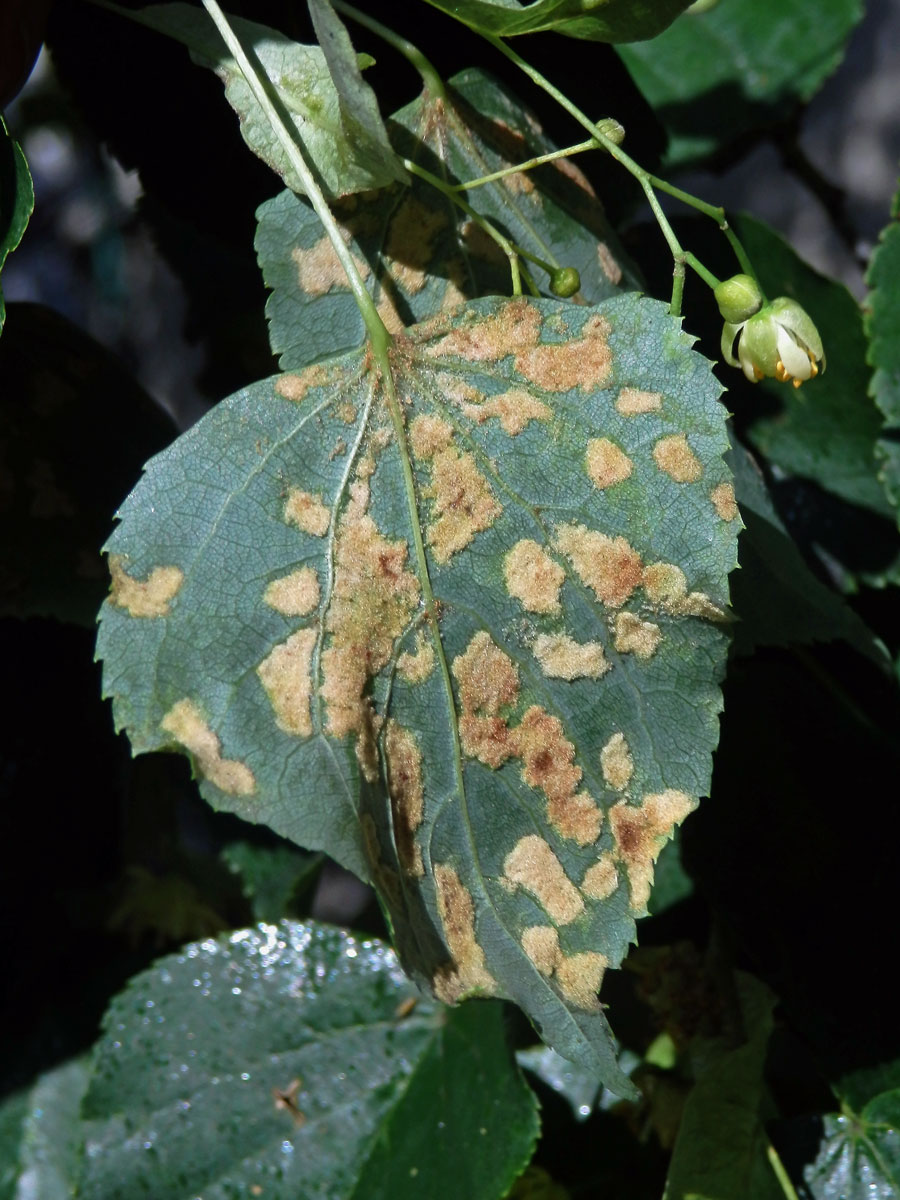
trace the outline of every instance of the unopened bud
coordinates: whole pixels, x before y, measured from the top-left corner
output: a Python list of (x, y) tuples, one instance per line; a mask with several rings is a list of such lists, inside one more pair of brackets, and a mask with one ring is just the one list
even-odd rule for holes
[(580, 275), (577, 269), (573, 267), (562, 267), (554, 270), (550, 276), (550, 290), (556, 296), (563, 298), (569, 298), (579, 291), (581, 286)]
[(738, 324), (745, 321), (758, 312), (764, 302), (764, 298), (759, 286), (751, 276), (744, 274), (738, 274), (722, 282), (715, 287), (714, 294), (722, 317), (728, 324)]

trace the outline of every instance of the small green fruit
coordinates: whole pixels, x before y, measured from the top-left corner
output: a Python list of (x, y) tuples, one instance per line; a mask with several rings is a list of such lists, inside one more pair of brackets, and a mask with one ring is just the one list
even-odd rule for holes
[(550, 276), (550, 289), (553, 294), (562, 298), (568, 298), (574, 295), (581, 287), (580, 275), (577, 269), (573, 267), (562, 267), (553, 271)]

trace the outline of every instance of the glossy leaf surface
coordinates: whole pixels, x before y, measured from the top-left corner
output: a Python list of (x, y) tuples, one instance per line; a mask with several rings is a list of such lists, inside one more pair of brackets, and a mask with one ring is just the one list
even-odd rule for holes
[(881, 477), (890, 500), (900, 514), (900, 191), (893, 200), (891, 222), (882, 233), (879, 245), (873, 255), (867, 277), (870, 293), (866, 307), (866, 333), (869, 340), (868, 361), (874, 372), (871, 383), (871, 394), (884, 416), (884, 433), (877, 445), (877, 453), (881, 466)]
[(431, 4), (477, 29), (505, 37), (542, 31), (553, 31), (583, 39), (610, 42), (633, 41), (656, 36), (687, 7), (687, 0), (534, 0), (523, 5), (517, 0), (427, 0)]
[[(34, 194), (32, 181), (25, 157), (19, 145), (8, 134), (5, 123), (0, 116), (0, 271), (9, 253), (17, 247), (24, 233), (34, 207)], [(5, 308), (2, 289), (0, 285), (0, 334), (5, 321)]]
[(391, 914), (404, 965), (447, 1000), (493, 993), (519, 1002), (552, 1045), (622, 1087), (597, 992), (605, 966), (619, 963), (648, 901), (654, 857), (708, 785), (727, 639), (727, 573), (734, 564), (738, 517), (723, 453), (727, 445), (718, 385), (664, 305), (629, 293), (591, 309), (555, 301), (490, 299), (471, 302), (395, 340), (389, 388), (365, 351), (256, 384), (224, 402), (149, 466), (108, 545), (114, 590), (103, 611), (99, 647), (118, 726), (126, 726), (136, 751), (175, 747), (190, 752), (208, 800), (332, 856), (377, 886)]
[(82, 1146), (82, 1132), (80, 1124), (80, 1106), (88, 1081), (88, 1071), (84, 1060), (75, 1060), (63, 1064), (39, 1077), (28, 1094), (26, 1113), (21, 1125), (16, 1166), (16, 1182), (13, 1194), (18, 1200), (68, 1200), (73, 1194)]
[(849, 1111), (841, 1114), (831, 1114), (824, 1118), (823, 1138), (815, 1162), (804, 1171), (804, 1180), (812, 1200), (890, 1200), (900, 1194), (900, 1090), (894, 1090), (873, 1098), (858, 1115)]
[(132, 980), (106, 1013), (104, 1033), (94, 1050), (93, 1077), (85, 1102), (86, 1153), (79, 1195), (87, 1200), (115, 1200), (142, 1194), (222, 1200), (237, 1193), (293, 1200), (299, 1195), (376, 1200), (426, 1195), (445, 1200), (464, 1195), (487, 1199), (503, 1194), (530, 1157), (537, 1131), (536, 1104), (507, 1047), (500, 1004), (482, 1004), (454, 1012), (420, 997), (399, 968), (393, 952), (377, 941), (361, 941), (328, 926), (283, 922), (188, 946)]
[[(428, 183), (414, 176), (409, 189), (388, 189), (349, 199), (337, 211), (353, 256), (388, 328), (395, 331), (469, 298), (510, 291), (510, 264), (499, 247), (469, 216)], [(256, 248), (266, 283), (273, 291), (267, 305), (271, 344), (284, 370), (296, 369), (326, 355), (357, 348), (366, 337), (363, 321), (339, 263), (311, 207), (288, 190), (260, 206)], [(640, 283), (622, 251), (586, 178), (571, 163), (513, 175), (464, 193), (465, 200), (523, 248), (544, 259), (578, 268), (583, 286), (576, 301), (595, 303)], [(451, 79), (444, 98), (426, 92), (389, 121), (391, 138), (399, 153), (451, 184), (473, 180), (555, 149), (514, 96), (484, 73), (471, 69)], [(535, 279), (549, 297), (547, 275), (533, 267)]]

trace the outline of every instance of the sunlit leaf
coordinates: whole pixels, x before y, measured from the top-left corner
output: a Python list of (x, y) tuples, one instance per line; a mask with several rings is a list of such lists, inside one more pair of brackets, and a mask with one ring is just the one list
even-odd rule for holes
[(82, 1133), (79, 1120), (81, 1101), (88, 1083), (88, 1068), (83, 1060), (74, 1060), (57, 1067), (38, 1078), (27, 1097), (27, 1112), (21, 1127), (15, 1197), (19, 1200), (68, 1200), (73, 1194), (82, 1144)]
[[(413, 176), (411, 187), (351, 197), (337, 211), (356, 263), (389, 329), (396, 330), (469, 298), (510, 291), (510, 264), (498, 246), (470, 217), (429, 184)], [(265, 281), (272, 291), (267, 307), (272, 345), (284, 370), (297, 369), (321, 357), (359, 347), (365, 338), (364, 324), (338, 260), (312, 208), (288, 190), (260, 206), (256, 246)], [(640, 285), (584, 175), (566, 160), (524, 174), (518, 173), (466, 193), (467, 202), (521, 246), (539, 257), (578, 269), (583, 285), (575, 301), (596, 303), (622, 289)], [(510, 93), (482, 72), (470, 69), (451, 79), (445, 98), (426, 92), (389, 121), (392, 140), (400, 153), (451, 183), (473, 180), (554, 149), (532, 116)], [(550, 295), (546, 274), (533, 267), (536, 282)]]
[(656, 36), (686, 8), (690, 0), (554, 0), (534, 0), (523, 5), (517, 0), (427, 0), (431, 4), (475, 28), (501, 36), (511, 36), (548, 30), (583, 39), (610, 42), (627, 42)]
[[(9, 254), (18, 246), (24, 233), (34, 207), (33, 185), (25, 157), (19, 145), (8, 134), (5, 123), (0, 116), (0, 271)], [(5, 307), (2, 288), (0, 286), (0, 333), (5, 321)]]
[(259, 1194), (278, 1200), (326, 1195), (331, 1200), (411, 1200), (415, 1197), (493, 1199), (504, 1193), (530, 1157), (537, 1131), (536, 1103), (507, 1046), (500, 1004), (482, 1004), (453, 1012), (420, 997), (398, 967), (394, 954), (378, 941), (361, 941), (328, 926), (283, 922), (188, 946), (134, 979), (110, 1007), (93, 1058), (93, 1078), (84, 1104), (86, 1147), (78, 1196), (86, 1200), (131, 1200), (135, 1196), (203, 1196), (205, 1200)]
[(450, 1002), (471, 994), (500, 995), (519, 1002), (551, 1044), (625, 1092), (597, 992), (606, 965), (618, 965), (647, 906), (655, 855), (708, 787), (727, 641), (727, 586), (739, 524), (724, 454), (727, 441), (718, 385), (665, 305), (628, 293), (591, 308), (544, 300), (475, 300), (395, 339), (387, 377), (366, 350), (256, 384), (225, 401), (155, 461), (121, 510), (122, 523), (108, 544), (114, 589), (103, 611), (99, 647), (118, 725), (127, 727), (136, 752), (168, 747), (189, 752), (208, 800), (332, 856), (379, 887), (406, 966)]
[[(229, 23), (246, 51), (252, 52), (272, 88), (291, 130), (305, 150), (328, 195), (338, 197), (405, 179), (405, 172), (390, 147), (373, 99), (363, 120), (357, 112), (350, 119), (333, 80), (322, 49), (297, 43), (275, 30), (248, 20), (229, 17)], [(225, 84), (225, 96), (241, 119), (241, 133), (248, 146), (298, 193), (305, 191), (266, 115), (261, 108), (236, 61), (231, 57), (211, 19), (202, 10), (180, 3), (149, 6), (128, 15), (148, 27), (182, 42), (200, 65), (212, 68)]]
[(869, 341), (868, 362), (874, 369), (870, 393), (884, 416), (884, 432), (878, 442), (876, 452), (881, 464), (881, 477), (890, 500), (900, 514), (900, 191), (892, 203), (892, 220), (882, 233), (879, 245), (873, 254), (867, 277), (870, 292), (866, 307), (865, 327)]

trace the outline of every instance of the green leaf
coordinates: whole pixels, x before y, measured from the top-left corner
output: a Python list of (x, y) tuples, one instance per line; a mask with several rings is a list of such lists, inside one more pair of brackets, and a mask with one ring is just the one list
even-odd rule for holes
[[(34, 194), (32, 181), (25, 157), (19, 145), (8, 134), (5, 122), (0, 116), (0, 271), (9, 254), (19, 245), (34, 207)], [(0, 333), (2, 333), (6, 315), (3, 293), (0, 286)]]
[(20, 1171), (19, 1155), (23, 1126), (29, 1108), (29, 1093), (23, 1090), (4, 1097), (0, 1105), (0, 1200), (15, 1200), (16, 1186)]
[(115, 1200), (142, 1195), (218, 1199), (262, 1189), (273, 1200), (310, 1196), (372, 1200), (423, 1196), (452, 1200), (461, 1195), (491, 1200), (505, 1192), (530, 1157), (537, 1132), (536, 1104), (507, 1047), (500, 1004), (482, 1004), (454, 1012), (419, 997), (387, 947), (322, 925), (283, 922), (188, 946), (137, 977), (111, 1005), (94, 1056), (92, 1081), (85, 1101), (86, 1151), (78, 1195), (85, 1200)]
[(682, 867), (679, 830), (672, 840), (663, 847), (656, 864), (654, 876), (654, 884), (649, 907), (650, 915), (657, 916), (694, 893), (694, 884)]
[(748, 432), (752, 443), (773, 463), (791, 473), (807, 477), (839, 497), (882, 514), (892, 512), (876, 474), (875, 445), (881, 431), (880, 414), (868, 394), (870, 372), (866, 362), (866, 342), (859, 305), (845, 287), (818, 274), (796, 255), (789, 245), (764, 224), (743, 214), (734, 224), (756, 268), (763, 288), (769, 297), (786, 296), (797, 299), (818, 326), (827, 354), (827, 370), (798, 390), (769, 378), (757, 385), (762, 398), (775, 401), (778, 409), (754, 420)]
[(276, 921), (287, 915), (290, 903), (298, 888), (315, 876), (322, 862), (321, 856), (295, 850), (288, 846), (265, 847), (242, 841), (232, 843), (224, 848), (221, 856), (230, 870), (241, 877), (243, 895), (251, 900), (254, 919), (258, 921)]
[(804, 1179), (812, 1200), (893, 1200), (900, 1192), (900, 1090), (893, 1090), (876, 1097), (857, 1115), (850, 1111), (825, 1116), (823, 1137), (815, 1163), (805, 1169)]
[(609, 42), (626, 42), (655, 37), (673, 21), (687, 6), (690, 0), (537, 0), (523, 5), (517, 0), (427, 0), (434, 6), (476, 29), (504, 37), (544, 31), (552, 31), (582, 39)]
[(738, 522), (723, 452), (728, 447), (718, 385), (664, 304), (628, 293), (591, 308), (545, 300), (472, 300), (395, 340), (387, 375), (366, 350), (254, 385), (223, 402), (154, 462), (121, 510), (122, 522), (108, 544), (115, 585), (102, 614), (99, 649), (118, 727), (126, 726), (136, 753), (164, 747), (189, 752), (210, 802), (330, 855), (376, 885), (390, 913), (405, 966), (448, 1000), (490, 993), (516, 1000), (555, 1048), (628, 1093), (596, 993), (605, 965), (619, 964), (649, 897), (653, 861), (673, 829), (708, 789), (727, 640), (727, 572), (734, 566)]
[(88, 1084), (88, 1069), (84, 1060), (74, 1060), (54, 1069), (39, 1078), (28, 1097), (28, 1114), (22, 1126), (22, 1139), (19, 1152), (19, 1176), (15, 1195), (20, 1198), (34, 1197), (38, 1200), (68, 1200), (73, 1194), (82, 1146), (81, 1130), (79, 1121), (81, 1101)]
[(766, 1096), (763, 1071), (776, 997), (762, 984), (748, 975), (736, 973), (735, 978), (744, 1019), (746, 1042), (736, 1049), (712, 1045), (694, 1055), (694, 1061), (705, 1065), (686, 1101), (666, 1183), (664, 1200), (785, 1200), (781, 1185), (767, 1157), (768, 1142), (763, 1127), (763, 1110)]
[[(349, 199), (337, 212), (354, 258), (388, 328), (395, 331), (468, 298), (510, 291), (509, 263), (497, 246), (467, 215), (426, 182), (414, 176), (409, 190), (392, 189)], [(256, 247), (265, 282), (273, 290), (267, 305), (271, 342), (283, 370), (297, 369), (323, 356), (357, 348), (365, 339), (365, 326), (343, 272), (312, 208), (287, 190), (259, 207)], [(585, 177), (569, 163), (563, 167), (551, 165), (468, 191), (468, 202), (525, 249), (546, 260), (577, 267), (583, 284), (578, 300), (596, 303), (624, 288), (640, 287)], [(517, 99), (484, 73), (470, 69), (452, 78), (444, 98), (426, 92), (391, 118), (391, 137), (399, 153), (453, 183), (475, 179), (555, 149)], [(548, 278), (535, 269), (538, 282), (550, 296)]]
[(686, 12), (659, 37), (619, 50), (628, 70), (670, 135), (667, 162), (672, 167), (698, 160), (737, 141), (753, 129), (783, 121), (796, 106), (809, 100), (841, 61), (848, 37), (864, 14), (860, 0), (833, 0), (825, 6), (816, 0), (796, 0), (786, 7), (780, 0), (722, 0), (703, 10)]
[(900, 190), (894, 197), (891, 211), (892, 221), (882, 232), (879, 245), (873, 254), (867, 275), (867, 283), (870, 290), (865, 315), (865, 331), (869, 340), (867, 361), (874, 370), (869, 392), (884, 416), (884, 433), (877, 443), (876, 452), (881, 464), (881, 478), (890, 501), (900, 514)]
[(175, 433), (170, 420), (146, 394), (117, 359), (62, 316), (40, 305), (18, 303), (10, 305), (6, 330), (0, 342), (0, 421), (3, 431), (0, 459), (5, 497), (0, 509), (0, 535), (7, 550), (0, 566), (0, 615), (52, 616), (92, 627), (107, 587), (101, 545), (108, 534), (115, 505), (149, 455), (166, 446)]
[[(301, 144), (324, 189), (331, 198), (379, 187), (407, 177), (391, 148), (369, 87), (360, 79), (356, 88), (344, 79), (339, 93), (322, 49), (293, 42), (280, 32), (250, 21), (229, 17), (229, 22), (245, 50), (254, 55), (272, 88), (272, 97), (279, 102), (286, 125)], [(203, 11), (181, 3), (150, 6), (128, 14), (131, 18), (186, 45), (197, 64), (213, 69), (224, 83), (226, 98), (240, 118), (242, 135), (250, 149), (271, 167), (295, 193), (304, 193), (303, 184), (288, 161), (284, 148), (251, 90), (237, 62), (232, 58), (210, 18)], [(362, 106), (362, 88), (371, 98)], [(346, 99), (352, 93), (355, 98), (352, 110)]]

